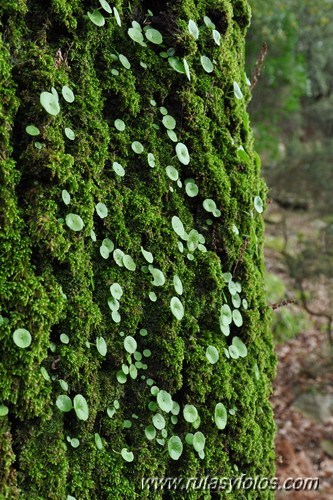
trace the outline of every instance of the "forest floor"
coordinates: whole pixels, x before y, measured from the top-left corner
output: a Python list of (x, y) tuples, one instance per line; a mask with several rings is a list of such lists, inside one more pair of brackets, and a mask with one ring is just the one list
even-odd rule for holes
[[(274, 412), (277, 429), (276, 438), (276, 475), (281, 483), (288, 478), (319, 478), (319, 487), (317, 491), (279, 491), (276, 495), (277, 499), (292, 499), (331, 500), (333, 495), (333, 350), (330, 345), (327, 333), (327, 320), (323, 317), (308, 316), (308, 321), (300, 325), (299, 331), (294, 327), (293, 339), (286, 330), (286, 336), (276, 344), (276, 352), (278, 360), (277, 374), (274, 382), (271, 402)], [(297, 291), (285, 261), (286, 237), (288, 241), (288, 252), (297, 252), (297, 241), (304, 241), (305, 237), (313, 236), (321, 225), (315, 219), (309, 220), (309, 215), (305, 213), (295, 213), (283, 211), (274, 205), (268, 209), (266, 216), (266, 269), (284, 283), (286, 292), (284, 299), (297, 298)], [(326, 312), (332, 309), (326, 287), (314, 298), (308, 302), (313, 310)], [(300, 306), (288, 305), (281, 308), (296, 312), (301, 310)], [(323, 297), (328, 298), (323, 305)], [(302, 310), (302, 314), (308, 315)]]

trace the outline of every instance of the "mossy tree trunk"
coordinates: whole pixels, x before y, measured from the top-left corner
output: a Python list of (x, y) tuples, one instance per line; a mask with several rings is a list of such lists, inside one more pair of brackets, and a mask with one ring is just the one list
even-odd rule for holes
[[(142, 477), (233, 477), (273, 475), (273, 419), (268, 399), (275, 362), (262, 280), (262, 218), (259, 200), (266, 196), (246, 110), (249, 93), (244, 72), (244, 36), (251, 16), (246, 0), (116, 1), (109, 15), (95, 0), (2, 0), (0, 8), (2, 35), (0, 41), (1, 232), (0, 271), (1, 300), (0, 409), (0, 498), (53, 499), (113, 499), (136, 498), (210, 498), (208, 490), (150, 492), (140, 487)], [(271, 491), (249, 491), (247, 498), (271, 498)], [(51, 114), (40, 103), (41, 92), (50, 92), (44, 95)], [(214, 414), (217, 403), (223, 414), (216, 424)], [(81, 397), (81, 407), (67, 411)], [(241, 498), (236, 490), (227, 498)], [(224, 498), (226, 493), (210, 493)]]

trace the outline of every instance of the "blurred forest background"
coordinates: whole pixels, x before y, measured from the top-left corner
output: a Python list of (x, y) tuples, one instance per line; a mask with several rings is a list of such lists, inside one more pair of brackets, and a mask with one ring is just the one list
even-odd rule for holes
[(269, 204), (265, 214), (266, 226), (266, 281), (268, 300), (274, 310), (272, 327), (279, 359), (279, 367), (272, 403), (275, 411), (278, 430), (276, 443), (279, 474), (318, 475), (321, 481), (320, 492), (292, 494), (291, 498), (333, 498), (333, 446), (332, 435), (333, 413), (333, 367), (332, 344), (333, 288), (333, 141), (333, 0), (276, 0), (272, 2), (261, 0), (250, 0), (252, 11), (252, 21), (247, 40), (247, 74), (252, 83), (253, 96), (249, 111), (256, 141), (256, 148), (262, 159), (263, 174), (268, 185)]

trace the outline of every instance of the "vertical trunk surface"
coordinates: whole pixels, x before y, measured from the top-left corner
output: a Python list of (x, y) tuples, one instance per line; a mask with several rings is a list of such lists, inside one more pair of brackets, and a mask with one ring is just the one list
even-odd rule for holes
[[(93, 0), (2, 0), (0, 8), (1, 35), (0, 42), (0, 164), (1, 168), (0, 335), (0, 498), (47, 499), (204, 498), (228, 496), (225, 492), (214, 493), (202, 488), (175, 491), (142, 489), (142, 477), (210, 477), (269, 476), (273, 475), (273, 419), (268, 399), (275, 361), (263, 286), (261, 199), (265, 198), (265, 186), (260, 177), (260, 161), (255, 151), (246, 108), (249, 93), (244, 69), (244, 36), (251, 17), (247, 0), (115, 1), (110, 10), (106, 2)], [(227, 498), (272, 498), (272, 491), (235, 491)]]

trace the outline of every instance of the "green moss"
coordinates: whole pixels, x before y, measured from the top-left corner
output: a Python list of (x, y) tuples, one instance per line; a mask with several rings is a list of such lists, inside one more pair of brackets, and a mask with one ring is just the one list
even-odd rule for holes
[[(95, 26), (86, 15), (87, 9), (80, 0), (53, 0), (47, 9), (36, 0), (30, 0), (28, 12), (24, 2), (3, 2), (0, 9), (0, 23), (6, 23), (6, 37), (0, 41), (0, 70), (4, 77), (0, 89), (0, 137), (5, 147), (0, 159), (2, 207), (0, 241), (1, 316), (9, 319), (0, 324), (1, 355), (0, 402), (9, 406), (9, 414), (1, 420), (4, 432), (0, 440), (0, 493), (10, 498), (58, 499), (71, 495), (81, 499), (165, 498), (170, 493), (141, 490), (141, 477), (184, 476), (235, 476), (234, 466), (250, 475), (273, 475), (273, 420), (268, 400), (275, 364), (262, 278), (262, 218), (256, 212), (251, 216), (254, 195), (265, 197), (265, 187), (260, 178), (260, 161), (253, 149), (253, 140), (245, 109), (249, 95), (244, 82), (244, 34), (250, 20), (247, 1), (171, 1), (163, 16), (155, 2), (117, 2), (122, 19), (121, 29), (111, 14), (103, 27)], [(154, 414), (147, 406), (154, 399), (144, 378), (150, 378), (182, 405), (190, 403), (197, 406), (207, 441), (204, 461), (187, 444), (179, 462), (170, 460), (166, 448), (145, 438), (144, 430)], [(186, 57), (191, 70), (191, 81), (171, 68), (167, 60), (160, 57), (161, 47), (148, 42), (145, 48), (130, 40), (126, 31), (134, 19), (147, 26), (147, 8), (155, 14), (148, 22), (162, 33), (167, 48), (174, 47), (178, 58)], [(228, 339), (219, 330), (219, 311), (222, 304), (231, 301), (222, 273), (233, 271), (250, 308), (242, 310), (244, 325), (240, 330), (233, 326)], [(148, 370), (138, 367), (138, 378), (119, 384), (115, 373), (129, 361), (120, 332), (136, 337), (139, 353), (148, 348), (153, 356), (144, 359)], [(181, 218), (187, 232), (195, 228), (205, 237), (206, 253), (195, 250), (192, 262), (180, 250), (170, 219), (175, 215)], [(54, 402), (63, 391), (58, 380), (66, 380), (70, 399), (81, 393), (89, 404), (89, 420), (79, 421), (74, 411), (61, 414)], [(178, 140), (186, 144), (192, 161), (187, 165), (181, 164), (161, 121), (160, 105), (175, 118)], [(118, 266), (111, 255), (102, 259), (99, 248), (106, 237), (136, 262), (136, 272)], [(221, 34), (221, 48), (214, 43), (210, 29), (202, 28), (197, 43), (186, 29), (191, 18), (201, 26), (204, 15), (212, 18)], [(198, 197), (191, 198), (165, 174), (166, 165), (176, 166), (182, 181), (192, 176), (199, 187)], [(153, 265), (163, 271), (167, 282), (161, 287), (153, 286), (151, 274), (140, 271), (147, 264), (140, 250), (141, 245), (155, 256)], [(58, 90), (61, 110), (57, 116), (49, 116), (38, 102), (41, 91)], [(121, 323), (113, 321), (108, 303), (110, 284), (120, 283), (125, 293), (120, 300)], [(186, 310), (180, 322), (171, 313), (170, 300), (176, 294), (172, 279), (177, 273), (185, 287), (180, 299)], [(218, 401), (236, 410), (225, 431), (219, 431), (211, 418)], [(223, 356), (234, 335), (239, 335), (248, 347), (248, 357), (236, 360)], [(29, 349), (19, 349), (11, 339), (15, 328), (28, 328), (33, 339)], [(181, 418), (175, 426), (166, 414), (168, 435), (184, 436), (194, 429)], [(201, 207), (204, 198), (213, 198), (222, 214), (210, 226), (205, 222), (210, 215)], [(79, 215), (85, 224), (81, 231), (73, 231), (63, 222), (69, 212)], [(205, 352), (208, 344), (217, 346), (221, 358), (215, 366), (208, 363)], [(24, 128), (32, 123), (42, 131), (37, 140), (45, 145), (40, 151)], [(202, 54), (216, 60), (213, 75), (206, 73), (199, 62)], [(69, 104), (60, 96), (63, 84), (74, 90), (75, 101)], [(233, 93), (233, 81), (239, 82), (247, 98), (237, 103)], [(94, 343), (102, 335), (109, 351), (105, 357), (99, 354)], [(94, 211), (97, 202), (106, 203), (109, 215), (102, 220)], [(126, 447), (136, 456), (132, 463), (125, 462), (119, 453)], [(110, 419), (105, 411), (117, 398), (121, 406)], [(118, 177), (111, 166), (115, 160), (124, 166), (125, 177)], [(140, 141), (145, 148), (141, 156), (132, 152), (131, 142)], [(236, 152), (242, 144), (250, 159), (241, 163)], [(125, 69), (114, 55), (125, 54), (132, 66)], [(270, 493), (253, 491), (250, 498), (272, 498)], [(71, 194), (71, 203), (65, 206), (61, 194), (64, 188)], [(78, 437), (81, 446), (72, 449), (66, 437)], [(97, 450), (94, 433), (99, 432), (105, 448)], [(113, 124), (118, 117), (127, 124), (122, 133)], [(63, 133), (70, 126), (77, 136), (70, 142)], [(188, 491), (189, 499), (204, 498), (201, 491)], [(155, 154), (156, 167), (148, 166), (147, 153)], [(123, 419), (132, 419), (132, 429), (123, 429)], [(156, 304), (147, 297), (152, 290), (158, 295)], [(58, 48), (65, 59), (55, 66)], [(69, 336), (69, 344), (60, 342), (62, 332)], [(257, 363), (260, 376), (257, 381), (252, 367)], [(51, 379), (44, 380), (40, 368), (44, 367)], [(146, 338), (139, 335), (140, 328), (149, 330)], [(239, 228), (239, 235), (233, 234), (233, 223)], [(235, 492), (227, 498), (241, 498)], [(98, 241), (89, 236), (92, 229)], [(100, 6), (96, 1), (89, 10)]]

